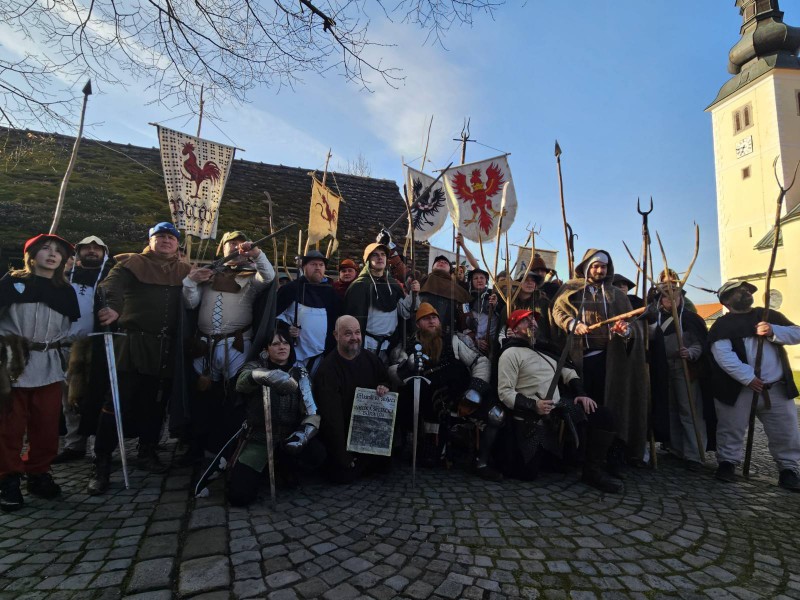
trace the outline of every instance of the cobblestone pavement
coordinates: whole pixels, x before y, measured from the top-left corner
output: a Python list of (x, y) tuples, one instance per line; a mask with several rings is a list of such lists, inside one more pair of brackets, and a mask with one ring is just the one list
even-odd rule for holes
[(0, 514), (0, 599), (134, 598), (138, 599), (323, 598), (559, 598), (589, 599), (646, 598), (800, 598), (800, 557), (798, 551), (800, 496), (777, 488), (775, 470), (759, 431), (753, 478), (731, 485), (713, 480), (713, 454), (704, 472), (690, 472), (674, 460), (662, 458), (658, 471), (628, 470), (625, 495), (603, 495), (579, 483), (574, 475), (549, 475), (532, 484), (515, 481), (489, 484), (462, 471), (420, 471), (417, 488), (411, 488), (409, 468), (346, 486), (312, 484), (293, 491), (280, 491), (275, 507), (265, 500), (248, 509), (227, 508), (217, 480), (210, 497), (194, 500), (189, 493), (190, 470), (174, 469), (165, 477), (132, 472), (132, 489), (124, 491), (119, 470), (112, 477), (112, 491), (104, 497), (86, 497), (83, 490), (90, 468), (88, 461), (57, 467), (55, 473), (64, 490), (60, 502), (26, 498), (26, 508), (14, 514)]

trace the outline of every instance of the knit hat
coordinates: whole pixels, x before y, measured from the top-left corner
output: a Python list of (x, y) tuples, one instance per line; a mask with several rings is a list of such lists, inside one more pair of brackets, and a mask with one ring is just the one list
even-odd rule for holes
[(527, 309), (520, 309), (512, 312), (507, 321), (507, 325), (508, 329), (513, 330), (521, 321), (534, 315), (534, 311)]
[(40, 242), (43, 242), (48, 239), (55, 240), (61, 244), (67, 252), (68, 256), (73, 256), (75, 252), (74, 246), (59, 236), (52, 234), (40, 234), (26, 241), (24, 245), (23, 252), (27, 253), (30, 247)]
[(166, 233), (173, 236), (177, 239), (180, 239), (180, 233), (171, 222), (160, 222), (149, 229), (148, 238), (152, 237), (159, 233)]
[(338, 269), (340, 273), (344, 269), (348, 269), (358, 270), (357, 266), (353, 260), (349, 259), (345, 259), (340, 262)]
[(432, 314), (439, 316), (439, 314), (436, 310), (431, 304), (426, 302), (422, 302), (416, 312), (415, 319), (418, 321), (423, 318)]
[(610, 261), (610, 257), (604, 252), (598, 251), (586, 260), (582, 262), (588, 267), (597, 262), (608, 265)]

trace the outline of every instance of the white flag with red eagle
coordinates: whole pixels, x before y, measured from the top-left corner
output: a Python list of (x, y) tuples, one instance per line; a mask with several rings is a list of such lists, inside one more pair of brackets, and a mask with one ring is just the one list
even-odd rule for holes
[(206, 140), (166, 128), (158, 126), (158, 132), (164, 176), (172, 220), (176, 227), (187, 234), (203, 239), (216, 238), (219, 206), (235, 155), (235, 148)]
[(447, 213), (446, 199), (443, 181), (438, 181), (428, 191), (428, 188), (435, 178), (406, 165), (406, 186), (412, 203), (411, 214), (414, 230), (414, 240), (419, 241), (427, 240), (445, 224)]
[(508, 182), (505, 205), (502, 209), (504, 213), (501, 232), (506, 232), (514, 220), (517, 208), (517, 200), (506, 154), (490, 159), (450, 168), (443, 177), (448, 198), (448, 207), (451, 218), (457, 230), (467, 239), (474, 241), (493, 239), (497, 234), (497, 228), (500, 221), (503, 185)]
[(308, 244), (315, 244), (327, 236), (336, 239), (340, 204), (342, 199), (321, 183), (312, 175), (312, 189), (308, 231)]

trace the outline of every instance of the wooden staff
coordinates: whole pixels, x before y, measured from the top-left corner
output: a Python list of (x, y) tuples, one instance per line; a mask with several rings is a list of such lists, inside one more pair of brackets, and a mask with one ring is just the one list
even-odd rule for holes
[(597, 329), (604, 325), (615, 323), (622, 320), (626, 320), (630, 318), (636, 317), (647, 311), (647, 307), (645, 306), (610, 318), (593, 324), (588, 326), (588, 330), (592, 331)]
[[(702, 436), (700, 432), (691, 379), (687, 360), (681, 356), (681, 360), (686, 386), (688, 401), (697, 443), (698, 453), (701, 463), (705, 463), (705, 448), (702, 442)], [(671, 277), (668, 274), (665, 281), (670, 300), (673, 323), (675, 329), (678, 346), (680, 348), (684, 348), (682, 327), (677, 310), (677, 298)], [(659, 235), (657, 232), (656, 236), (665, 266), (665, 271), (669, 274), (669, 267), (665, 251)], [(696, 226), (697, 238), (697, 247), (699, 247), (699, 228)], [(694, 262), (693, 258), (689, 271), (689, 273)], [(682, 287), (677, 291), (680, 295)]]
[(67, 186), (76, 162), (78, 150), (81, 142), (85, 116), (88, 100), (88, 98), (92, 93), (91, 81), (89, 80), (81, 91), (84, 95), (78, 131), (68, 165), (61, 184), (54, 216), (49, 232), (49, 234), (55, 234), (59, 224), (64, 204)]
[[(796, 166), (793, 177), (788, 187), (784, 188), (778, 177), (777, 170), (777, 163), (780, 157), (776, 157), (773, 163), (775, 178), (779, 188), (779, 192), (776, 204), (776, 212), (773, 230), (773, 240), (769, 264), (766, 275), (764, 295), (764, 307), (761, 321), (768, 322), (771, 286), (771, 280), (774, 270), (779, 242), (781, 226), (781, 214), (784, 199), (787, 193), (794, 185), (800, 161)], [(755, 424), (759, 395), (764, 394), (765, 408), (769, 408), (769, 394), (767, 389), (763, 389), (761, 393), (754, 391), (752, 396), (748, 432), (743, 470), (743, 475), (749, 478), (749, 470), (751, 462), (754, 437)], [(756, 378), (760, 378), (765, 336), (758, 336), (756, 357), (754, 368), (754, 374)]]
[[(269, 222), (269, 228), (270, 234), (274, 234), (273, 215), (273, 207), (275, 204), (272, 200), (269, 192), (264, 190), (263, 194), (267, 197), (268, 214)], [(278, 263), (278, 245), (277, 238), (273, 237), (274, 263), (277, 267)]]
[(574, 257), (571, 251), (571, 242), (568, 223), (566, 216), (562, 174), (560, 158), (562, 151), (557, 140), (555, 141), (555, 155), (557, 162), (558, 181), (559, 185), (560, 199), (565, 238), (568, 266), (568, 274), (567, 279), (571, 278), (574, 268)]

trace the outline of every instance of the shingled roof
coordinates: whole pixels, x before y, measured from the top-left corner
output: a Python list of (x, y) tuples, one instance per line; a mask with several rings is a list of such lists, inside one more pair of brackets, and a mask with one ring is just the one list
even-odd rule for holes
[[(170, 220), (158, 149), (84, 139), (80, 147), (79, 157), (68, 188), (59, 234), (73, 242), (91, 234), (100, 236), (113, 252), (140, 251), (145, 243), (147, 230), (154, 222)], [(61, 181), (75, 138), (62, 135), (0, 128), (0, 251), (4, 257), (19, 256), (23, 241), (35, 234), (49, 229)], [(269, 232), (266, 191), (270, 194), (275, 206), (273, 219), (275, 230), (293, 222), (306, 229), (309, 215), (312, 169), (267, 164), (238, 159), (233, 164), (221, 206), (219, 232), (241, 230), (259, 238)], [(361, 258), (363, 248), (374, 239), (381, 227), (390, 225), (405, 211), (404, 203), (395, 181), (328, 172), (327, 184), (341, 194), (346, 202), (340, 207), (339, 226), (340, 247), (334, 258)], [(285, 239), (290, 263), (297, 250), (297, 231), (292, 229), (287, 236), (280, 236), (278, 253), (282, 256)], [(392, 230), (393, 237), (401, 246), (406, 227), (404, 217)], [(418, 244), (418, 265), (427, 264), (427, 246)]]

